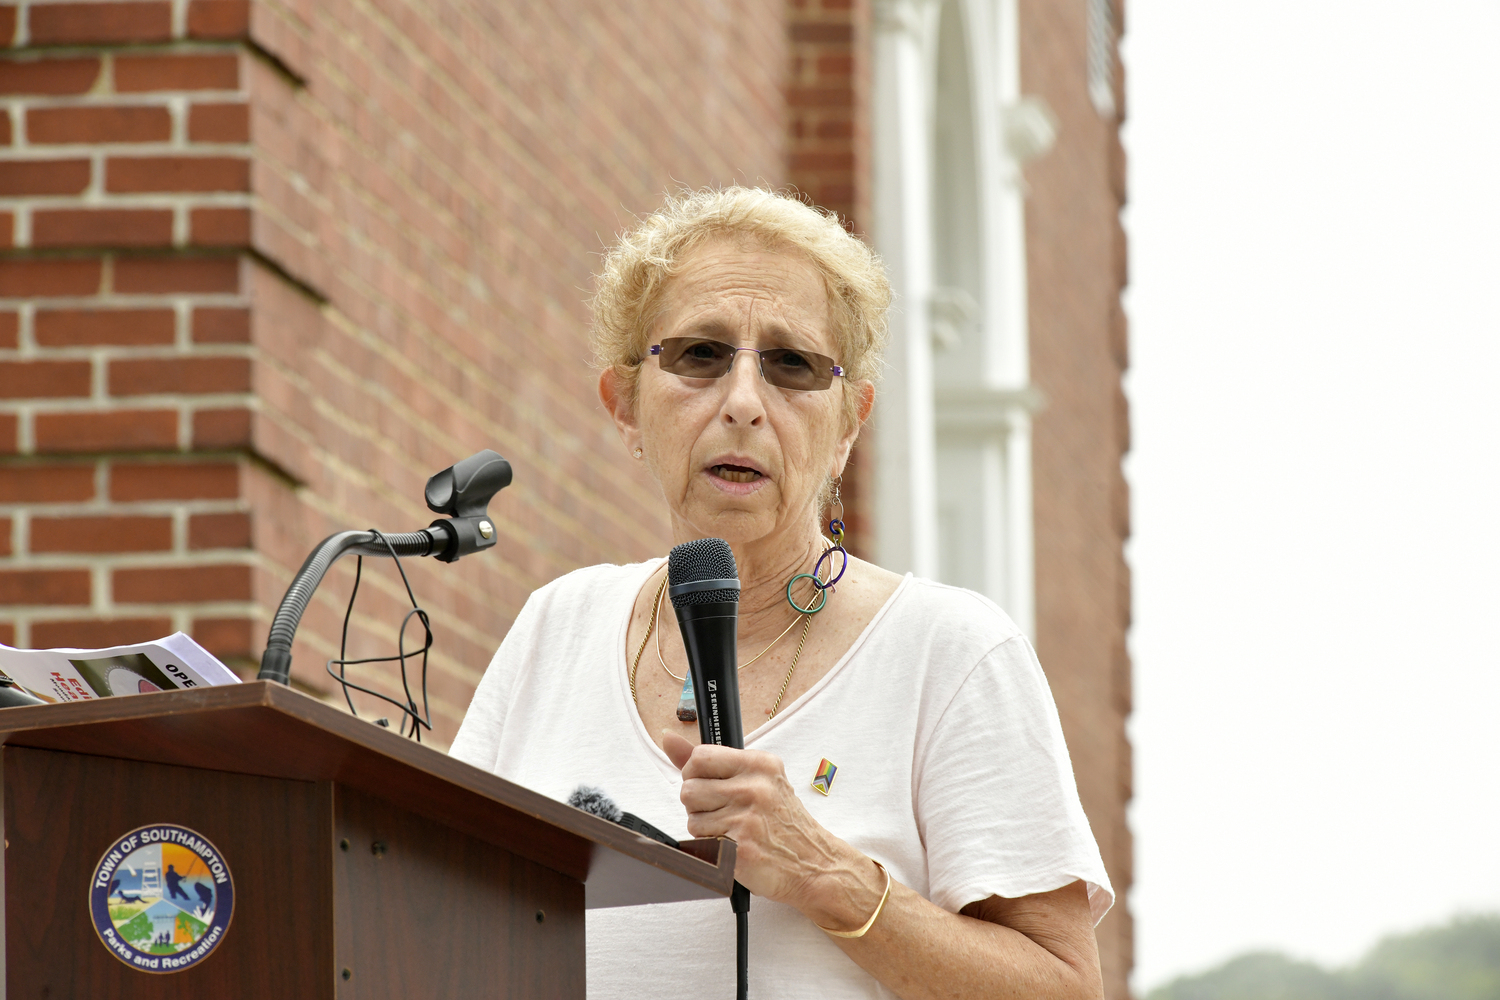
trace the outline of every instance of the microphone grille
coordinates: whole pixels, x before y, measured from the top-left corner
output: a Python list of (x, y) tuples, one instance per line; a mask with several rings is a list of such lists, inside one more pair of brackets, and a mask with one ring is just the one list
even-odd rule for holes
[(674, 593), (679, 587), (704, 581), (725, 580), (737, 580), (737, 568), (729, 544), (721, 538), (705, 538), (684, 543), (674, 547), (669, 554), (670, 597), (674, 608), (710, 603), (738, 602), (739, 587)]
[(568, 798), (568, 804), (589, 813), (612, 822), (619, 823), (623, 816), (623, 812), (603, 790), (596, 787), (581, 785)]

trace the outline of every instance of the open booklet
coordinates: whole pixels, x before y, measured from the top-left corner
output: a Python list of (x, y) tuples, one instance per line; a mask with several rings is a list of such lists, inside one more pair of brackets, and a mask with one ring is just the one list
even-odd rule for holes
[(184, 633), (179, 632), (158, 641), (99, 649), (62, 648), (47, 650), (21, 650), (0, 644), (0, 671), (24, 688), (48, 702), (64, 702), (176, 689), (239, 683), (239, 678), (215, 657)]

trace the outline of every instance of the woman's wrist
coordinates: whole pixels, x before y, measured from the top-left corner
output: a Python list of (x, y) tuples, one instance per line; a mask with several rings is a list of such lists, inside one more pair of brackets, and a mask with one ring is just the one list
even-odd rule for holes
[(852, 931), (864, 926), (886, 895), (888, 878), (884, 869), (867, 856), (848, 845), (840, 843), (839, 860), (811, 878), (798, 910), (820, 928), (836, 931)]
[(853, 930), (844, 930), (818, 925), (819, 929), (832, 936), (844, 939), (853, 939), (863, 937), (874, 925), (880, 916), (889, 898), (892, 885), (892, 881), (889, 871), (877, 861), (872, 860), (885, 877), (885, 886), (880, 901), (864, 924)]

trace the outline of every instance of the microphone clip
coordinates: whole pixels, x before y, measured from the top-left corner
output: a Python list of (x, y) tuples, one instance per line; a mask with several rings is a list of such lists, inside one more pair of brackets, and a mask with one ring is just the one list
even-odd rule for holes
[(425, 485), (424, 498), (430, 510), (450, 517), (432, 522), (429, 528), (441, 548), (433, 553), (435, 559), (451, 563), (462, 557), (495, 546), (497, 531), (487, 512), (488, 504), (499, 491), (509, 485), (512, 479), (512, 467), (502, 456), (487, 448), (432, 476)]

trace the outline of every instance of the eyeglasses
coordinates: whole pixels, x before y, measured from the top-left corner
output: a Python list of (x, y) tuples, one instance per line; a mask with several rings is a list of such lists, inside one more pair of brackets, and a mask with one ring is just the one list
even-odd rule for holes
[(747, 351), (759, 355), (761, 374), (767, 383), (782, 388), (799, 391), (827, 390), (835, 376), (844, 376), (844, 370), (828, 357), (812, 352), (783, 348), (761, 350), (737, 347), (717, 341), (694, 338), (668, 338), (650, 348), (650, 354), (658, 356), (661, 369), (685, 378), (716, 379), (728, 374), (739, 351)]

